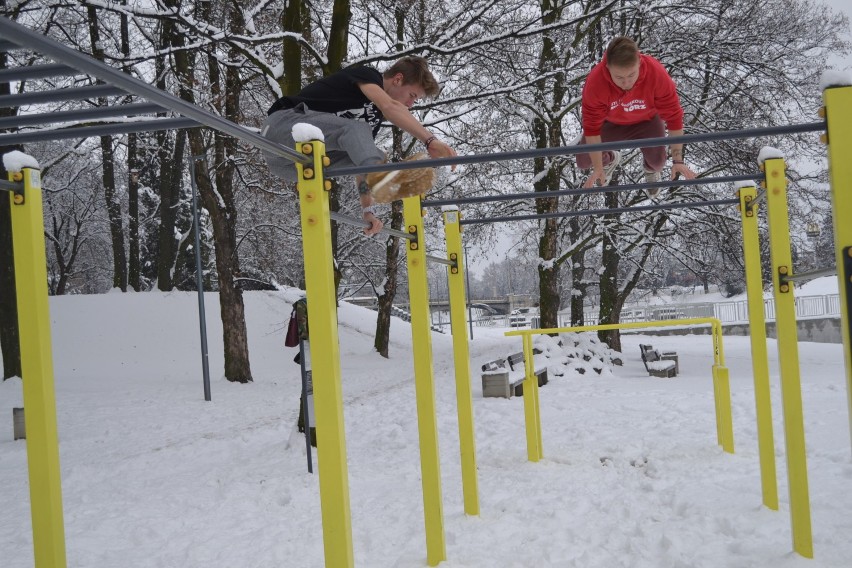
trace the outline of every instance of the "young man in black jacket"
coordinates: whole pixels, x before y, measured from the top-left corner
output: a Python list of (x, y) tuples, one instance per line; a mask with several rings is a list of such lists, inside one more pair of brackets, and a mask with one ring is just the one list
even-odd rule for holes
[[(261, 132), (266, 137), (285, 146), (295, 147), (291, 128), (298, 123), (309, 123), (322, 131), (328, 155), (333, 166), (371, 165), (386, 161), (386, 154), (375, 146), (374, 139), (383, 120), (387, 120), (423, 143), (429, 156), (435, 158), (456, 156), (456, 152), (421, 124), (409, 110), (419, 99), (438, 95), (439, 86), (423, 57), (410, 56), (400, 59), (383, 73), (369, 66), (349, 67), (306, 86), (297, 95), (281, 97), (271, 108)], [(364, 220), (371, 224), (364, 232), (369, 235), (379, 232), (384, 224), (375, 216), (373, 207), (374, 197), (385, 202), (403, 196), (399, 185), (403, 179), (415, 179), (419, 175), (433, 175), (432, 169), (373, 173), (356, 178)], [(263, 152), (272, 173), (290, 181), (297, 181), (295, 164), (289, 159)]]

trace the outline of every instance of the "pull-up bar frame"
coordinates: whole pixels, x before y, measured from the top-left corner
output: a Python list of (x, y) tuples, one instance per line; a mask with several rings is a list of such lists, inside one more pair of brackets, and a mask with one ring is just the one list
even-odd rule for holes
[(0, 17), (0, 37), (21, 47), (27, 46), (46, 56), (121, 89), (121, 94), (130, 93), (160, 105), (196, 122), (232, 136), (258, 148), (303, 164), (311, 163), (310, 159), (292, 149), (270, 141), (259, 134), (205, 110), (176, 96), (172, 95), (60, 43), (25, 27), (5, 17)]
[(731, 205), (740, 203), (738, 199), (722, 199), (717, 200), (694, 202), (682, 202), (618, 208), (599, 209), (523, 215), (466, 219), (461, 220), (462, 225), (484, 224), (491, 223), (513, 221), (536, 220), (542, 219), (600, 215), (608, 215), (631, 212), (680, 209)]
[(460, 156), (445, 158), (334, 168), (327, 169), (324, 173), (326, 177), (336, 177), (374, 172), (492, 162), (545, 157), (554, 157), (599, 151), (605, 151), (704, 142), (750, 138), (823, 131), (827, 128), (825, 121), (772, 127), (757, 128), (663, 137), (548, 148), (540, 148), (506, 152)]
[(456, 205), (502, 201), (545, 198), (575, 195), (586, 195), (596, 193), (626, 192), (641, 189), (656, 188), (665, 189), (675, 186), (695, 186), (716, 183), (727, 183), (745, 181), (762, 181), (764, 176), (762, 172), (755, 174), (744, 174), (706, 178), (697, 178), (689, 180), (682, 180), (620, 185), (614, 186), (597, 186), (589, 188), (579, 188), (542, 192), (521, 192), (508, 194), (479, 196), (464, 198), (440, 199), (425, 201), (421, 204), (425, 207), (442, 207), (446, 205)]

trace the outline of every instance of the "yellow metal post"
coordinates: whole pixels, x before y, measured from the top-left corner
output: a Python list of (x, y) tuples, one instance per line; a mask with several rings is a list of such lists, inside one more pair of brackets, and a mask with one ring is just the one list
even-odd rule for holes
[(464, 510), (467, 515), (479, 515), (478, 485), (473, 406), (468, 338), (466, 328), (464, 259), (461, 236), (460, 214), (459, 210), (445, 210), (443, 215), (448, 259), (456, 264), (448, 268), (448, 280), (452, 335), (453, 339), (457, 405), (464, 506)]
[(711, 327), (714, 349), (714, 364), (712, 370), (717, 430), (717, 441), (727, 453), (734, 453), (734, 443), (729, 373), (728, 368), (725, 366), (721, 322), (714, 317)]
[(719, 445), (728, 453), (734, 453), (733, 429), (732, 424), (732, 416), (729, 374), (727, 367), (718, 365), (714, 365), (712, 370), (717, 430), (717, 440)]
[(531, 333), (525, 333), (522, 337), (522, 341), (525, 360), (525, 379), (523, 383), (523, 388), (526, 432), (528, 456), (529, 461), (536, 462), (543, 458), (543, 451), (538, 380), (534, 370), (532, 339)]
[(43, 212), (40, 173), (38, 169), (24, 168), (21, 172), (9, 172), (10, 181), (23, 183), (23, 192), (11, 194), (11, 218), (20, 343), (24, 406), (35, 567), (40, 568), (65, 568), (66, 556), (55, 396), (47, 283)]
[(803, 416), (797, 330), (793, 284), (783, 280), (783, 276), (793, 274), (786, 188), (785, 162), (783, 158), (767, 159), (762, 166), (765, 172), (770, 246), (773, 281), (773, 294), (775, 303), (777, 335), (788, 474), (793, 547), (796, 552), (805, 557), (813, 558), (813, 551)]
[(778, 510), (777, 480), (772, 415), (766, 331), (760, 257), (757, 208), (752, 206), (756, 198), (756, 189), (753, 185), (740, 188), (738, 193), (742, 225), (743, 247), (747, 293), (750, 336), (755, 397), (757, 429), (763, 503), (768, 508)]
[(430, 323), (427, 266), (423, 225), (423, 212), (420, 196), (403, 199), (404, 217), (409, 233), (415, 235), (416, 240), (408, 242), (407, 262), (409, 282), (409, 297), (411, 308), (411, 319), (419, 436), (420, 440), (421, 468), (428, 565), (435, 566), (447, 558), (443, 520), (438, 438)]
[(313, 163), (307, 165), (297, 164), (305, 271), (310, 341), (315, 354), (323, 354), (312, 358), (313, 383), (318, 446), (319, 480), (323, 530), (325, 565), (334, 568), (354, 566), (347, 459), (346, 452), (336, 302), (336, 288), (334, 279), (328, 191), (331, 184), (323, 179), (323, 166), (328, 165), (323, 142), (315, 140), (297, 145), (297, 150), (313, 158)]
[(847, 221), (852, 210), (852, 162), (849, 158), (852, 154), (852, 134), (849, 127), (852, 122), (852, 86), (828, 88), (824, 91), (825, 111), (827, 123), (828, 160), (833, 212), (833, 230), (836, 253), (836, 263), (839, 287), (842, 339), (844, 350), (850, 430), (850, 439), (852, 439), (852, 345), (849, 340), (852, 335), (852, 317), (850, 299), (852, 295), (852, 225)]

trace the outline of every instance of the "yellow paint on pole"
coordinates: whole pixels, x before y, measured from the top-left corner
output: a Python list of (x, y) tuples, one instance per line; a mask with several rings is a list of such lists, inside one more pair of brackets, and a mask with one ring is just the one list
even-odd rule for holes
[(13, 247), (19, 327), (24, 406), (35, 568), (65, 568), (66, 560), (57, 423), (48, 298), (43, 213), (40, 173), (37, 169), (23, 168), (22, 172), (9, 172), (9, 180), (23, 183), (23, 194), (10, 194)]
[(313, 158), (313, 164), (303, 165), (297, 163), (305, 271), (310, 342), (315, 348), (314, 352), (323, 354), (311, 358), (317, 435), (317, 449), (325, 563), (328, 567), (345, 568), (354, 567), (348, 475), (344, 422), (336, 301), (336, 288), (334, 280), (329, 204), (322, 173), (325, 145), (317, 140), (297, 145), (297, 150)]
[(537, 376), (535, 375), (531, 334), (523, 334), (522, 339), (523, 349), (525, 360), (525, 378), (523, 384), (526, 436), (529, 461), (536, 462), (543, 458), (543, 452), (542, 433), (540, 415), (539, 389)]
[(852, 208), (852, 132), (849, 125), (852, 124), (852, 86), (827, 88), (824, 92), (825, 110), (828, 134), (828, 161), (833, 213), (833, 229), (840, 303), (841, 329), (845, 363), (850, 435), (852, 441), (852, 345), (849, 340), (852, 335), (852, 319), (850, 299), (852, 292), (852, 226), (848, 221)]
[(793, 274), (786, 186), (785, 162), (783, 158), (773, 158), (765, 161), (763, 166), (765, 170), (770, 249), (776, 317), (777, 339), (781, 384), (793, 546), (796, 552), (807, 558), (813, 558), (813, 550), (802, 401), (797, 329), (793, 283), (784, 281), (783, 276)]
[(734, 453), (734, 447), (731, 400), (729, 375), (727, 367), (718, 365), (714, 365), (712, 370), (717, 430), (717, 442), (727, 453)]
[(403, 199), (404, 218), (408, 231), (416, 236), (416, 241), (408, 241), (407, 264), (408, 268), (415, 379), (421, 462), (421, 468), (428, 566), (435, 566), (447, 558), (443, 521), (442, 500), (434, 379), (433, 370), (427, 269), (427, 265), (420, 196)]
[(751, 207), (756, 199), (756, 186), (740, 187), (739, 194), (743, 241), (743, 248), (748, 306), (748, 311), (755, 399), (757, 429), (763, 503), (767, 508), (778, 510), (777, 474), (776, 469), (767, 345), (759, 240), (757, 207)]
[(456, 263), (454, 267), (448, 267), (448, 282), (456, 384), (456, 392), (464, 508), (466, 515), (479, 515), (478, 482), (470, 362), (468, 339), (466, 327), (467, 321), (465, 306), (466, 301), (464, 270), (465, 265), (461, 237), (460, 214), (459, 210), (446, 210), (443, 215), (448, 259)]

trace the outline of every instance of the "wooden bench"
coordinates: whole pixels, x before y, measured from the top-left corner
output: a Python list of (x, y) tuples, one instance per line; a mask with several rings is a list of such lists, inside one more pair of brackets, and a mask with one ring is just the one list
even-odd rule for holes
[(673, 352), (665, 352), (661, 353), (650, 345), (646, 344), (640, 344), (640, 350), (642, 359), (646, 369), (650, 376), (663, 377), (676, 377), (679, 371), (679, 362), (677, 353)]
[[(523, 396), (523, 382), (525, 378), (524, 353), (520, 352), (509, 355), (508, 358), (500, 358), (482, 365), (482, 379), (483, 397), (500, 397), (509, 398), (513, 396)], [(534, 371), (538, 379), (538, 385), (542, 386), (548, 383), (546, 367), (542, 367)]]

